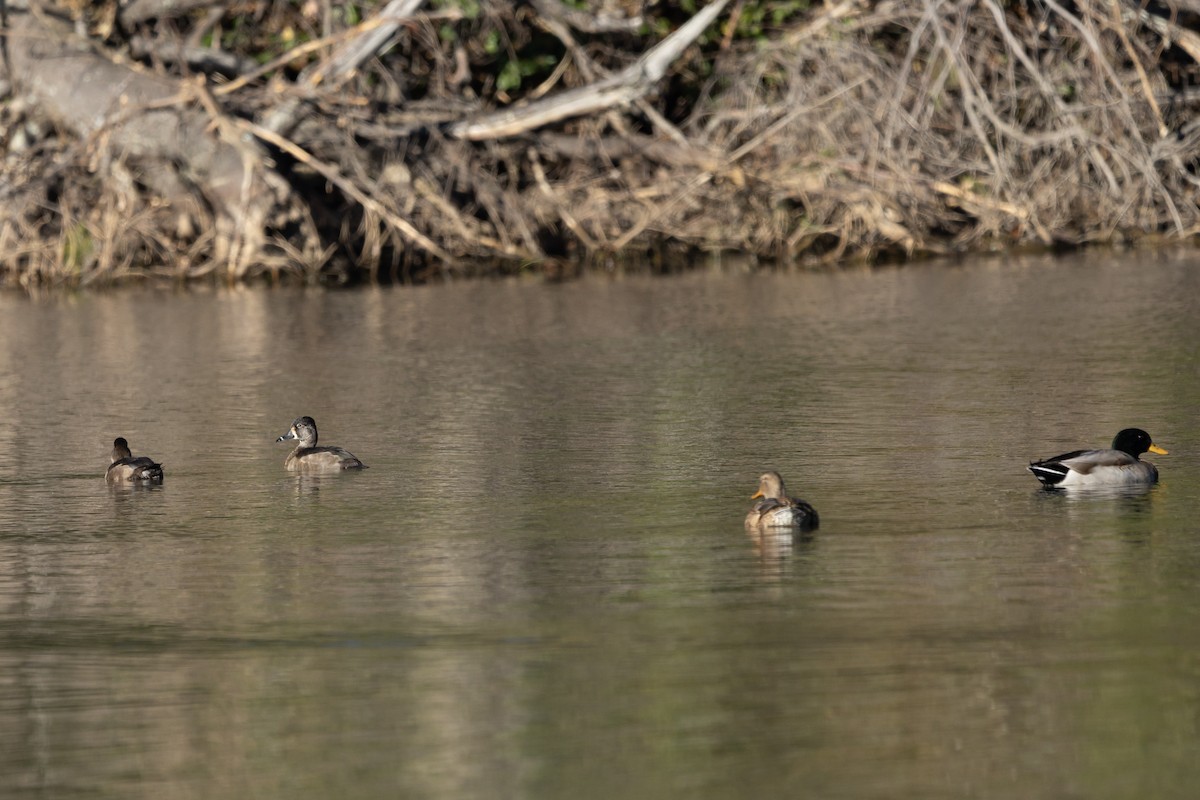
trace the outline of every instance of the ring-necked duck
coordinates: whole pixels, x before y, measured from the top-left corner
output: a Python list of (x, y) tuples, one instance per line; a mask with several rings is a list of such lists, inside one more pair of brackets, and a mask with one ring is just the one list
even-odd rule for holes
[(106, 481), (110, 483), (125, 482), (160, 482), (164, 479), (162, 465), (147, 457), (133, 457), (125, 438), (119, 437), (114, 440), (110, 466), (106, 471)]
[(783, 480), (778, 472), (769, 471), (762, 474), (759, 479), (759, 490), (751, 497), (758, 500), (747, 514), (745, 521), (746, 526), (754, 528), (767, 527), (797, 527), (804, 530), (815, 529), (819, 523), (819, 517), (815, 509), (808, 503), (803, 500), (787, 496)]
[(1148, 452), (1165, 455), (1168, 451), (1154, 444), (1148, 433), (1141, 429), (1131, 428), (1120, 431), (1114, 438), (1111, 449), (1078, 450), (1031, 463), (1028, 468), (1046, 488), (1092, 487), (1108, 487), (1153, 484), (1158, 480), (1158, 471), (1153, 464), (1139, 459), (1140, 454)]
[(285, 460), (285, 468), (292, 471), (307, 472), (331, 472), (350, 469), (360, 469), (366, 466), (357, 458), (343, 448), (332, 446), (317, 446), (318, 436), (316, 424), (312, 417), (304, 416), (296, 419), (287, 433), (279, 437), (276, 441), (298, 440), (298, 444)]

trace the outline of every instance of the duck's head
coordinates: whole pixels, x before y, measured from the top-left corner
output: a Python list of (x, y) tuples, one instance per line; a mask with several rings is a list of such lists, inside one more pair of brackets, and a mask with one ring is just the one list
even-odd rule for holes
[(1168, 451), (1154, 444), (1149, 434), (1142, 429), (1130, 428), (1119, 432), (1113, 440), (1112, 448), (1136, 457), (1143, 453), (1148, 452), (1163, 455), (1167, 455)]
[(779, 473), (774, 471), (769, 471), (762, 474), (759, 479), (759, 487), (757, 492), (753, 495), (751, 499), (763, 498), (768, 499), (780, 499), (785, 496), (785, 489), (783, 480)]
[(312, 447), (316, 445), (318, 437), (317, 429), (314, 419), (308, 416), (303, 416), (294, 420), (288, 432), (281, 436), (275, 441), (299, 440), (301, 447)]
[(114, 440), (113, 449), (110, 460), (114, 463), (120, 460), (131, 457), (131, 453), (126, 438), (119, 437)]

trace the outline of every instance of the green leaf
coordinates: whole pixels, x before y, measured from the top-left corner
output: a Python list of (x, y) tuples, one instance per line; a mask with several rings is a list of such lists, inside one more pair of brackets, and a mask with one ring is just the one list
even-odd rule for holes
[(500, 35), (498, 31), (494, 30), (490, 30), (485, 37), (483, 45), (485, 52), (492, 56), (500, 51)]
[(520, 64), (516, 61), (510, 60), (505, 63), (498, 76), (496, 82), (497, 89), (507, 92), (520, 87), (522, 78)]
[(62, 261), (64, 265), (74, 272), (80, 272), (85, 264), (89, 261), (94, 249), (94, 241), (88, 228), (82, 223), (77, 223), (65, 231), (65, 239), (63, 245)]

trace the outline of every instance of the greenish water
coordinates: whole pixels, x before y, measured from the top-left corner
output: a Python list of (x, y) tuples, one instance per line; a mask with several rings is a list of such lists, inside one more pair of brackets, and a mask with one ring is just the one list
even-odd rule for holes
[[(668, 278), (591, 279), (559, 285), (505, 282), (331, 293), (298, 289), (182, 292), (146, 289), (35, 299), (0, 295), (0, 765), (4, 798), (443, 797), (1181, 798), (1194, 796), (1200, 735), (1200, 259), (1136, 254), (1117, 258), (1023, 259), (816, 274), (697, 274)], [(1131, 424), (1146, 428), (1172, 454), (1155, 457), (1163, 482), (1141, 496), (1063, 496), (1040, 492), (1025, 463), (1076, 447), (1102, 445)], [(808, 539), (747, 537), (742, 520), (762, 469), (775, 468), (821, 512), (822, 527)], [(323, 443), (345, 446), (371, 468), (330, 478), (293, 478), (281, 468), (288, 447), (273, 441), (301, 413), (316, 417)], [(163, 487), (113, 490), (102, 479), (114, 436), (166, 464)]]

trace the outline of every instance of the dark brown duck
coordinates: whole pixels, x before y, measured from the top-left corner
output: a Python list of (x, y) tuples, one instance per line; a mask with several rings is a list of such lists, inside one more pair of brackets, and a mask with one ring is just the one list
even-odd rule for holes
[(110, 483), (160, 483), (163, 479), (163, 472), (162, 465), (147, 457), (132, 457), (126, 438), (118, 437), (114, 441), (110, 465), (106, 471), (106, 481)]

